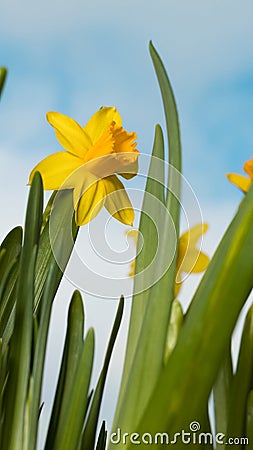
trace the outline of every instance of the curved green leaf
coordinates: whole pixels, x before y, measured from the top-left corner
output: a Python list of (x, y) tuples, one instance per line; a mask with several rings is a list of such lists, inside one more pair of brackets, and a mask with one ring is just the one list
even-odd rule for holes
[[(141, 417), (149, 400), (158, 377), (163, 367), (168, 325), (170, 318), (171, 305), (174, 298), (174, 284), (177, 256), (177, 239), (171, 239), (175, 230), (178, 239), (179, 224), (181, 177), (181, 153), (180, 134), (178, 116), (174, 95), (164, 66), (154, 47), (150, 43), (150, 52), (160, 87), (164, 106), (168, 136), (169, 154), (168, 193), (166, 198), (167, 214), (160, 208), (157, 221), (162, 223), (162, 231), (157, 238), (163, 239), (157, 269), (159, 274), (158, 281), (149, 288), (148, 299), (146, 293), (141, 293), (133, 304), (126, 355), (126, 360), (113, 429), (119, 426), (126, 430), (131, 430)], [(160, 274), (160, 267), (167, 267), (172, 252), (172, 262), (164, 274)], [(161, 149), (161, 132), (157, 129), (155, 146), (158, 142)], [(149, 239), (156, 241), (153, 232)], [(145, 236), (145, 224), (141, 231)], [(142, 303), (142, 296), (146, 301)]]

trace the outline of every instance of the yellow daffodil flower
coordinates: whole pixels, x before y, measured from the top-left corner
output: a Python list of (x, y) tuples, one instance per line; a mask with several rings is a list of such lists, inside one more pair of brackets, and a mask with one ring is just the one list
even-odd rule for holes
[[(182, 285), (183, 280), (182, 273), (199, 273), (203, 272), (206, 268), (209, 262), (209, 257), (204, 253), (197, 248), (197, 242), (208, 229), (208, 224), (204, 223), (205, 224), (200, 224), (193, 227), (179, 237), (178, 253), (176, 270), (175, 291), (175, 298), (179, 292)], [(138, 229), (132, 229), (127, 231), (127, 236), (134, 240), (135, 245), (137, 245), (138, 233)], [(129, 276), (134, 276), (135, 270), (135, 258), (131, 263)]]
[(243, 168), (245, 172), (248, 176), (232, 173), (227, 174), (227, 176), (228, 180), (240, 189), (245, 193), (247, 193), (253, 181), (253, 156), (252, 159), (245, 162)]
[(181, 288), (183, 280), (182, 273), (201, 273), (206, 269), (209, 262), (209, 257), (204, 253), (197, 248), (197, 244), (199, 240), (208, 229), (208, 224), (204, 223), (196, 225), (180, 236), (179, 241), (176, 273), (175, 292), (175, 297), (177, 296)]
[(129, 133), (123, 129), (121, 116), (115, 107), (101, 107), (90, 119), (84, 128), (73, 119), (57, 112), (47, 112), (47, 119), (54, 129), (58, 140), (66, 151), (60, 151), (49, 156), (36, 165), (30, 175), (28, 184), (30, 184), (36, 171), (40, 172), (45, 190), (73, 189), (73, 196), (76, 222), (79, 226), (87, 223), (97, 215), (103, 205), (113, 217), (127, 225), (132, 225), (134, 218), (134, 213), (132, 205), (122, 183), (115, 174), (119, 174), (126, 179), (134, 177), (138, 171), (138, 158), (139, 152), (136, 148), (136, 141), (137, 136), (135, 132)]

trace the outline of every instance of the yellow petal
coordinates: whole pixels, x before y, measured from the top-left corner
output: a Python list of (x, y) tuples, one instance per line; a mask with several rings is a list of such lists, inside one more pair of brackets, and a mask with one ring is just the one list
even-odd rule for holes
[(70, 188), (74, 186), (74, 176), (72, 176), (75, 172), (80, 166), (81, 162), (79, 158), (67, 152), (62, 151), (51, 155), (47, 157), (35, 166), (30, 175), (29, 179), (28, 184), (31, 184), (34, 175), (36, 171), (40, 172), (43, 181), (43, 185), (45, 190), (57, 190), (61, 188), (64, 183), (64, 188)]
[(130, 264), (130, 272), (128, 274), (129, 277), (134, 277), (135, 273), (136, 262), (135, 258)]
[(131, 228), (127, 230), (126, 229), (126, 234), (127, 238), (128, 238), (132, 239), (136, 247), (137, 245), (138, 238), (139, 232), (139, 230), (135, 228)]
[(248, 192), (249, 189), (251, 185), (251, 179), (242, 175), (231, 173), (227, 174), (226, 175), (229, 181), (240, 189), (245, 193)]
[[(87, 170), (95, 175), (99, 178), (104, 178), (112, 175), (116, 173), (127, 179), (129, 179), (135, 176), (138, 169), (138, 161), (133, 163), (132, 162), (132, 166), (128, 165), (124, 166), (125, 162), (124, 157), (123, 159), (124, 154), (120, 154), (114, 153), (109, 154), (89, 160), (86, 164)], [(87, 154), (90, 155), (90, 150)], [(136, 173), (130, 173), (134, 171)], [(125, 173), (126, 169), (128, 171)]]
[(86, 183), (86, 186), (79, 186), (74, 189), (74, 199), (75, 217), (76, 223), (79, 227), (83, 225), (94, 219), (104, 205), (105, 197), (106, 193), (103, 180), (98, 180), (91, 183)]
[(199, 239), (207, 232), (208, 228), (208, 224), (206, 223), (202, 223), (194, 226), (181, 235), (179, 239), (179, 252), (183, 252), (185, 255), (185, 251), (189, 248), (195, 248)]
[(121, 116), (115, 107), (102, 107), (93, 115), (84, 127), (84, 131), (88, 134), (92, 141), (93, 145), (99, 140), (102, 135), (107, 129), (112, 122), (114, 122), (121, 127), (122, 121)]
[[(136, 249), (137, 247), (139, 235), (139, 229), (135, 228), (128, 228), (125, 233), (128, 239), (129, 237), (133, 242), (135, 246)], [(129, 277), (133, 277), (135, 275), (136, 259), (135, 257), (130, 264), (130, 271), (128, 275)]]
[(180, 268), (180, 272), (191, 273), (198, 273), (202, 272), (206, 269), (209, 262), (209, 257), (205, 254), (197, 249), (190, 249), (192, 250), (188, 250), (182, 263)]
[(198, 241), (202, 236), (208, 229), (208, 224), (204, 223), (203, 224), (199, 224), (193, 227), (186, 232), (180, 236), (178, 249), (177, 272), (179, 277), (181, 272), (189, 273), (194, 272), (201, 272), (206, 269), (209, 259), (205, 254), (198, 250), (197, 245)]
[(252, 181), (253, 179), (253, 157), (252, 159), (245, 162), (244, 167), (243, 167), (245, 172), (248, 174)]
[(134, 212), (129, 198), (125, 190), (123, 185), (119, 179), (115, 175), (109, 176), (111, 177), (104, 178), (104, 183), (106, 191), (105, 207), (108, 211), (114, 218), (127, 225), (132, 225), (134, 218)]
[(61, 144), (66, 150), (74, 155), (84, 158), (86, 153), (92, 145), (91, 141), (89, 137), (80, 125), (73, 119), (60, 113), (56, 112), (47, 112), (47, 118), (48, 122), (52, 125), (55, 130), (56, 136), (58, 140)]
[[(137, 246), (138, 237), (139, 233), (139, 230), (137, 229), (131, 228), (127, 230), (126, 229), (125, 235), (126, 233), (127, 238), (129, 238), (133, 240), (135, 247)], [(136, 258), (134, 258), (130, 264), (130, 271), (128, 275), (129, 277), (133, 277), (135, 274)]]
[(210, 261), (209, 257), (204, 253), (201, 251), (202, 252), (198, 252), (197, 258), (195, 259), (195, 263), (191, 269), (191, 272), (196, 273), (200, 273), (206, 270), (207, 267)]

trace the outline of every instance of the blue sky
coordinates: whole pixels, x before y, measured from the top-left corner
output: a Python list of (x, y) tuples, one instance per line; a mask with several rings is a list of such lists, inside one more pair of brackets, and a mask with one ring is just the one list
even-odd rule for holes
[[(1, 137), (3, 144), (10, 149), (18, 159), (27, 160), (27, 173), (37, 160), (58, 148), (51, 129), (45, 122), (45, 113), (49, 110), (57, 110), (74, 117), (82, 123), (102, 104), (116, 104), (122, 114), (126, 128), (137, 130), (140, 152), (149, 153), (152, 146), (154, 123), (163, 121), (160, 97), (148, 51), (148, 40), (152, 39), (162, 57), (170, 75), (178, 103), (181, 124), (184, 155), (184, 173), (194, 187), (199, 198), (204, 201), (237, 198), (237, 194), (223, 176), (226, 171), (240, 170), (244, 160), (252, 156), (253, 138), (250, 132), (253, 115), (251, 106), (253, 94), (252, 55), (249, 43), (252, 38), (251, 21), (253, 8), (249, 1), (241, 3), (228, 1), (180, 2), (160, 0), (148, 6), (145, 2), (118, 2), (111, 0), (105, 4), (98, 1), (88, 6), (83, 2), (75, 0), (70, 4), (56, 1), (51, 4), (47, 0), (41, 5), (27, 0), (21, 3), (4, 1), (1, 17), (1, 60), (9, 69), (8, 83), (2, 102), (1, 120), (2, 126)], [(210, 178), (207, 183), (206, 167)]]
[[(226, 180), (225, 172), (242, 172), (242, 164), (253, 155), (253, 62), (252, 55), (253, 27), (253, 6), (251, 1), (215, 0), (157, 0), (150, 4), (143, 0), (118, 1), (114, 0), (86, 2), (79, 0), (68, 2), (60, 0), (37, 2), (30, 0), (3, 0), (1, 5), (0, 28), (0, 64), (8, 67), (9, 75), (1, 103), (0, 136), (0, 162), (1, 210), (6, 212), (0, 224), (1, 238), (12, 227), (22, 222), (27, 195), (26, 183), (30, 171), (39, 160), (60, 148), (45, 118), (46, 111), (55, 110), (73, 117), (82, 124), (102, 105), (116, 105), (122, 115), (125, 128), (138, 133), (138, 148), (143, 153), (151, 153), (155, 122), (164, 123), (160, 95), (148, 51), (148, 41), (152, 39), (163, 60), (171, 79), (178, 105), (182, 134), (184, 174), (192, 186), (199, 200), (204, 219), (210, 223), (210, 231), (205, 238), (204, 246), (211, 254), (237, 206), (242, 195)], [(55, 372), (54, 355), (60, 352), (69, 295), (74, 287), (65, 280), (59, 294), (52, 331), (52, 356), (48, 356), (48, 380)], [(106, 309), (101, 299), (95, 303), (87, 298), (88, 322), (95, 324), (97, 331), (97, 341), (105, 342), (111, 325), (115, 305), (107, 302)], [(105, 401), (105, 411), (111, 419), (116, 386), (119, 379), (120, 355), (126, 332), (126, 321), (117, 356), (114, 360), (111, 373), (112, 380)], [(188, 297), (195, 287), (190, 283), (182, 295)], [(98, 345), (97, 360), (103, 355), (104, 346)], [(49, 400), (53, 388), (50, 384), (44, 394)], [(138, 186), (138, 179), (126, 184), (130, 187)], [(116, 225), (118, 237), (125, 229)]]

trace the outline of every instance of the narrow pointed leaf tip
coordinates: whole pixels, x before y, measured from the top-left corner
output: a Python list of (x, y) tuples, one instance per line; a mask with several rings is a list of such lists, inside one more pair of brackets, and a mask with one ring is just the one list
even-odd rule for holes
[(6, 79), (7, 73), (7, 69), (4, 67), (0, 67), (0, 98), (4, 87), (4, 86)]
[(135, 176), (138, 171), (138, 160), (139, 152), (136, 148), (137, 133), (133, 132), (129, 133), (122, 126), (121, 116), (115, 107), (101, 107), (90, 119), (84, 128), (78, 124), (75, 120), (57, 112), (49, 112), (46, 119), (54, 129), (58, 140), (65, 150), (50, 155), (35, 166), (30, 175), (28, 184), (30, 184), (37, 170), (41, 173), (45, 190), (54, 190), (73, 189), (73, 195), (76, 225), (81, 226), (95, 218), (104, 205), (111, 216), (127, 225), (132, 225), (134, 218), (133, 207), (122, 183), (116, 175), (119, 175), (128, 180)]

